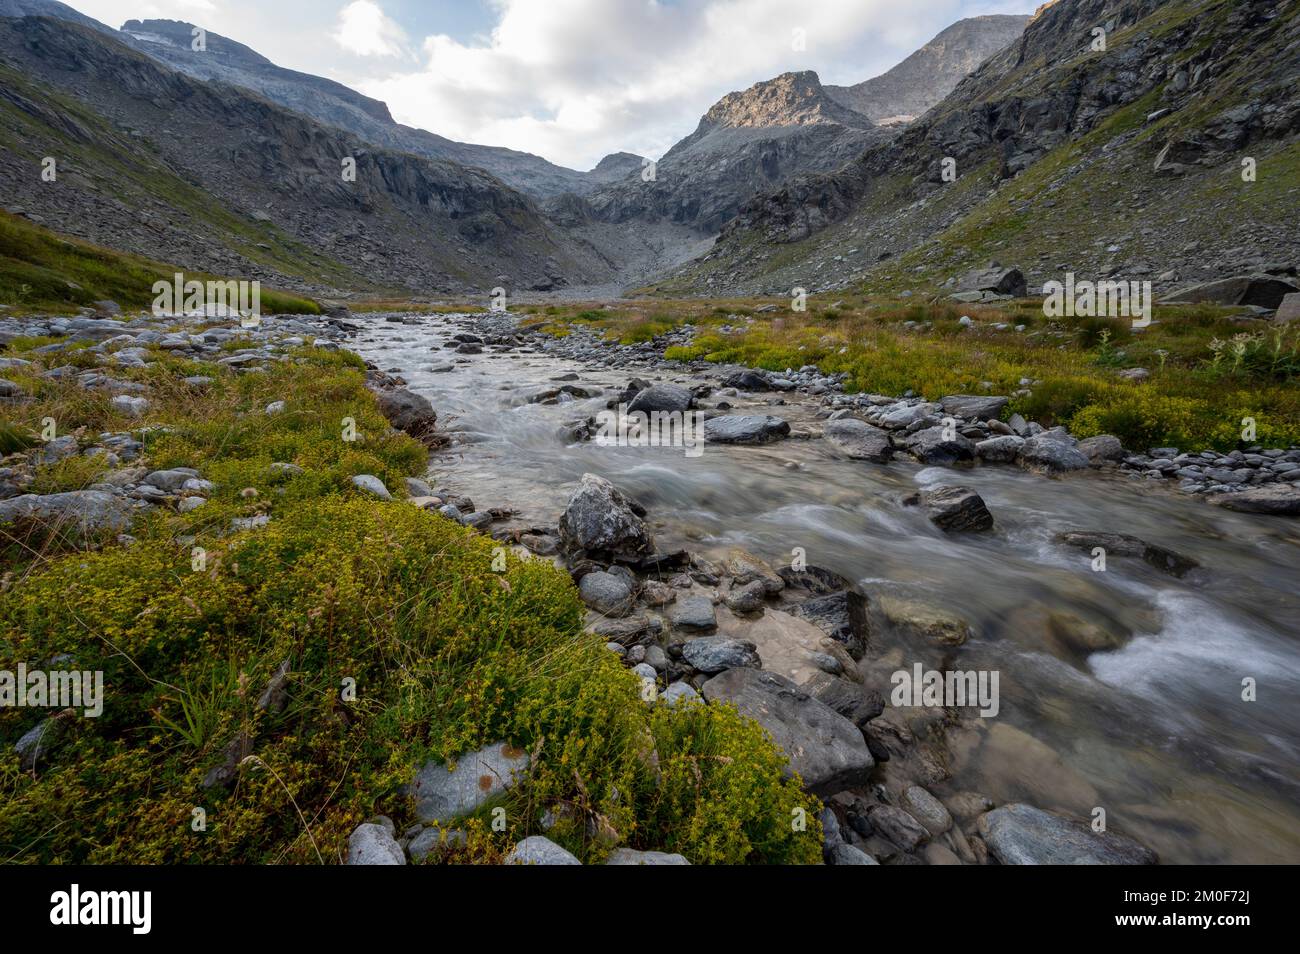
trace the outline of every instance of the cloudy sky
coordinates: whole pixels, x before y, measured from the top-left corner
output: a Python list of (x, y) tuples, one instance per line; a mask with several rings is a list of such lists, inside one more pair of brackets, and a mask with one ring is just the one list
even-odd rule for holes
[(790, 70), (815, 69), (825, 83), (852, 84), (882, 73), (957, 19), (985, 13), (1030, 13), (1039, 0), (272, 0), (66, 0), (73, 8), (117, 28), (132, 17), (186, 20), (250, 46), (282, 66), (327, 76), (387, 102), (395, 119), (454, 139), (526, 150), (567, 166), (586, 170), (609, 152), (625, 150), (656, 158), (694, 129), (699, 117), (722, 95)]

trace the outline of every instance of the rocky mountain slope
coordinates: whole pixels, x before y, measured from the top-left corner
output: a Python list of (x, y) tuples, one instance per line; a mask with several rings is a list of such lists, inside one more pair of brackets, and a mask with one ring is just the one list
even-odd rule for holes
[[(829, 289), (869, 280), (876, 286), (954, 285), (960, 275), (993, 259), (1021, 267), (1033, 287), (1071, 271), (1088, 278), (1154, 279), (1157, 295), (1182, 283), (1288, 261), (1294, 267), (1296, 214), (1300, 209), (1300, 86), (1300, 5), (1276, 0), (1063, 0), (1041, 11), (1015, 44), (993, 57), (928, 114), (891, 142), (874, 146), (849, 165), (831, 174), (803, 177), (748, 204), (709, 254), (686, 269), (670, 287), (679, 290), (787, 291), (792, 285)], [(1105, 29), (1106, 49), (1093, 50), (1094, 28)], [(956, 171), (955, 181), (945, 181), (945, 165)]]
[(815, 72), (788, 73), (724, 97), (708, 111), (692, 134), (679, 142), (657, 163), (652, 181), (638, 174), (591, 193), (577, 209), (570, 201), (553, 202), (547, 207), (603, 222), (669, 222), (706, 234), (716, 233), (754, 194), (777, 186), (801, 171), (830, 171), (888, 136), (864, 116), (844, 107), (828, 96)]
[(126, 21), (120, 31), (85, 16), (56, 0), (0, 0), (0, 16), (50, 16), (92, 27), (180, 71), (201, 80), (214, 80), (250, 89), (283, 106), (352, 133), (377, 145), (484, 169), (514, 188), (536, 198), (570, 192), (582, 194), (621, 176), (627, 153), (609, 157), (589, 173), (568, 169), (531, 154), (511, 149), (457, 142), (431, 132), (396, 123), (385, 104), (331, 80), (280, 67), (248, 47), (214, 32), (205, 33), (205, 50), (191, 49), (193, 24), (183, 21), (152, 19)]
[[(0, 46), (5, 81), (0, 88), (0, 196), (34, 220), (101, 244), (224, 274), (264, 279), (291, 288), (376, 288), (485, 294), (493, 287), (534, 288), (608, 279), (610, 268), (602, 256), (548, 224), (531, 201), (481, 170), (377, 147), (234, 86), (198, 81), (137, 52), (100, 31), (51, 18), (0, 19)], [(57, 181), (41, 181), (42, 158), (57, 159)], [(356, 161), (355, 182), (345, 181), (342, 170), (347, 156)]]
[(1020, 15), (989, 15), (963, 19), (948, 27), (914, 53), (882, 75), (851, 86), (826, 85), (825, 93), (837, 103), (867, 117), (876, 123), (919, 117), (942, 100), (960, 81), (973, 72), (986, 60), (1012, 43), (1022, 34), (1031, 17)]

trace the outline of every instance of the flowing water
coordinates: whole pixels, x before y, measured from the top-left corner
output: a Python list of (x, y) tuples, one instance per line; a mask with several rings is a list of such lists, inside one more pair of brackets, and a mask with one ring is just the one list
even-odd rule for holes
[[(1145, 842), (1171, 863), (1300, 862), (1300, 523), (1225, 511), (1200, 500), (1099, 472), (1048, 480), (1004, 465), (952, 471), (899, 461), (883, 466), (841, 459), (822, 440), (797, 438), (762, 447), (709, 446), (696, 458), (677, 448), (565, 444), (558, 435), (561, 424), (603, 410), (608, 396), (547, 407), (525, 399), (571, 371), (587, 389), (622, 389), (630, 372), (535, 352), (503, 351), (462, 358), (438, 347), (464, 327), (445, 317), (428, 317), (419, 325), (373, 322), (352, 346), (381, 369), (398, 373), (431, 402), (459, 440), (431, 457), (431, 481), (472, 497), (479, 509), (506, 505), (520, 510), (519, 525), (554, 526), (571, 489), (586, 471), (603, 475), (646, 506), (660, 549), (684, 547), (711, 559), (738, 545), (780, 565), (801, 547), (808, 561), (858, 581), (868, 594), (893, 593), (958, 612), (972, 623), (976, 636), (944, 659), (944, 665), (999, 672), (1000, 712), (951, 752), (955, 787), (1089, 816), (1103, 806), (1109, 825)], [(1202, 567), (1179, 580), (1137, 561), (1111, 557), (1104, 572), (1093, 571), (1090, 554), (1055, 544), (1055, 533), (1075, 528), (1128, 532), (1196, 559)], [(994, 534), (947, 536), (901, 500), (917, 487), (960, 484), (977, 489), (998, 521)], [(1124, 638), (1119, 648), (1078, 658), (1053, 647), (1044, 636), (1050, 613), (1067, 613)], [(816, 398), (762, 395), (732, 403), (785, 417), (797, 431), (818, 421)], [(871, 648), (863, 672), (937, 664), (900, 646)], [(674, 381), (683, 375), (643, 368), (640, 376)], [(1242, 699), (1245, 679), (1257, 684), (1256, 702)], [(873, 684), (889, 698), (888, 676)], [(455, 360), (451, 373), (428, 370)]]

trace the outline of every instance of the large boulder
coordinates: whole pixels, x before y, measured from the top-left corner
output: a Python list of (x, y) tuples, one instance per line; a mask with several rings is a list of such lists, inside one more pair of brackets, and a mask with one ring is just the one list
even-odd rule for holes
[(1300, 287), (1292, 280), (1266, 274), (1253, 274), (1227, 278), (1185, 287), (1172, 291), (1164, 300), (1170, 302), (1210, 303), (1228, 306), (1245, 305), (1269, 309), (1278, 309), (1286, 295), (1300, 292)]
[(0, 529), (0, 538), (11, 535), (17, 537), (36, 532), (82, 541), (104, 534), (125, 531), (131, 523), (132, 505), (130, 500), (103, 491), (80, 490), (46, 495), (27, 494), (0, 501)]
[(632, 400), (627, 408), (628, 413), (641, 412), (647, 414), (658, 412), (663, 413), (684, 412), (692, 407), (695, 396), (686, 388), (671, 384), (657, 384), (640, 391)]
[(892, 455), (893, 449), (889, 433), (882, 429), (853, 418), (846, 417), (827, 423), (823, 434), (831, 444), (851, 459), (883, 463), (887, 462)]
[(999, 807), (979, 817), (977, 828), (992, 854), (1001, 864), (1075, 864), (1150, 865), (1159, 862), (1156, 853), (1133, 839), (1113, 832), (1096, 832), (1085, 822), (1018, 803)]
[(706, 420), (704, 426), (705, 440), (709, 442), (732, 444), (761, 444), (774, 442), (789, 436), (790, 426), (785, 420), (771, 415), (726, 415)]
[(709, 702), (731, 703), (744, 715), (760, 723), (789, 758), (786, 773), (798, 773), (808, 791), (824, 797), (864, 783), (875, 764), (860, 730), (851, 722), (786, 679), (773, 673), (747, 668), (727, 670), (704, 683), (703, 694)]
[(1300, 292), (1293, 292), (1285, 295), (1279, 305), (1273, 318), (1275, 322), (1286, 323), (1300, 319)]
[(594, 474), (584, 474), (578, 486), (570, 496), (559, 522), (559, 533), (567, 549), (621, 557), (641, 556), (653, 552), (653, 542), (642, 518), (643, 512), (607, 480)]
[(770, 391), (771, 387), (768, 376), (763, 372), (751, 369), (742, 369), (726, 375), (721, 382), (721, 387), (732, 388), (744, 391)]
[(411, 793), (416, 802), (416, 814), (420, 821), (427, 824), (454, 820), (476, 809), (491, 799), (501, 794), (522, 778), (529, 766), (529, 755), (524, 751), (504, 743), (496, 743), (458, 758), (453, 769), (444, 764), (429, 762), (418, 773), (411, 787)]
[(1027, 284), (1024, 276), (1018, 268), (1008, 268), (995, 264), (986, 268), (974, 270), (966, 274), (959, 280), (958, 287), (961, 292), (986, 292), (1013, 297), (1023, 297), (1027, 291)]
[(907, 502), (920, 505), (935, 525), (946, 532), (978, 532), (993, 529), (994, 520), (985, 503), (978, 493), (969, 488), (953, 486), (924, 490), (910, 498)]
[(392, 426), (409, 434), (418, 439), (427, 439), (433, 436), (436, 429), (437, 414), (428, 400), (404, 388), (374, 391), (381, 411)]

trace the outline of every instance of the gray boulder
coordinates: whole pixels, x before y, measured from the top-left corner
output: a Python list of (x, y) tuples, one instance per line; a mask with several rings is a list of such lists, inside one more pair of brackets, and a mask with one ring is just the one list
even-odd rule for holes
[(704, 434), (706, 441), (730, 444), (763, 444), (781, 440), (789, 435), (790, 429), (789, 423), (778, 417), (767, 415), (727, 415), (706, 420), (704, 426)]
[(671, 384), (657, 384), (640, 391), (627, 406), (628, 413), (642, 412), (648, 414), (656, 412), (683, 412), (693, 407), (694, 395), (686, 388)]
[(83, 540), (105, 533), (125, 531), (131, 523), (132, 509), (130, 501), (103, 491), (81, 490), (47, 495), (27, 494), (0, 501), (0, 527), (10, 525), (21, 532), (34, 526), (75, 539)]
[(704, 683), (703, 696), (710, 702), (730, 702), (744, 715), (760, 723), (789, 758), (786, 774), (798, 773), (806, 789), (815, 794), (828, 796), (865, 782), (874, 764), (860, 730), (848, 720), (786, 679), (773, 673), (749, 668), (739, 668), (726, 671)]
[(969, 272), (959, 280), (958, 289), (963, 292), (986, 292), (1014, 297), (1023, 297), (1027, 291), (1026, 280), (1018, 268), (1008, 268), (995, 264)]
[(1172, 302), (1208, 303), (1224, 305), (1248, 305), (1272, 310), (1278, 308), (1286, 295), (1300, 292), (1300, 288), (1294, 281), (1271, 275), (1259, 274), (1237, 276), (1184, 287), (1172, 292), (1162, 300)]
[(506, 857), (504, 863), (508, 865), (580, 865), (581, 863), (576, 857), (544, 836), (535, 835), (524, 839), (518, 843)]
[(744, 369), (730, 374), (722, 379), (721, 386), (725, 388), (732, 388), (744, 391), (758, 392), (771, 390), (769, 379), (763, 372), (750, 369)]
[(670, 620), (675, 629), (688, 632), (711, 632), (717, 628), (716, 614), (714, 606), (710, 598), (702, 595), (689, 595), (678, 600), (670, 615)]
[(443, 764), (429, 762), (418, 773), (412, 785), (411, 794), (416, 799), (416, 816), (425, 824), (451, 821), (474, 810), (511, 787), (522, 777), (529, 767), (529, 757), (526, 752), (504, 743), (496, 743), (458, 758), (454, 770)]
[(992, 853), (1001, 864), (1089, 864), (1150, 865), (1159, 862), (1156, 853), (1133, 839), (1113, 832), (1096, 832), (1085, 822), (1020, 803), (1002, 806), (979, 817), (976, 828)]
[(870, 629), (867, 598), (855, 589), (850, 588), (811, 598), (793, 608), (793, 614), (814, 624), (833, 639), (842, 644), (854, 659), (859, 659), (864, 654), (870, 638)]
[(1045, 432), (1026, 440), (1020, 451), (1019, 464), (1026, 469), (1050, 474), (1087, 469), (1092, 463), (1085, 453), (1080, 451), (1072, 439), (1050, 432)]
[(389, 829), (382, 825), (368, 822), (358, 826), (349, 837), (346, 865), (406, 865), (406, 858), (404, 852)]
[(584, 575), (579, 584), (579, 596), (587, 606), (605, 616), (618, 617), (625, 617), (631, 612), (634, 600), (632, 590), (625, 578), (603, 571), (596, 571)]
[(397, 388), (389, 390), (378, 390), (374, 392), (381, 411), (392, 426), (409, 434), (418, 439), (426, 439), (432, 436), (436, 429), (437, 415), (431, 404), (427, 399), (404, 388)]
[(919, 504), (926, 512), (932, 522), (946, 532), (982, 532), (993, 528), (994, 520), (985, 503), (978, 493), (967, 487), (941, 487), (936, 489), (922, 491), (907, 502)]
[(712, 674), (739, 667), (761, 668), (761, 661), (754, 643), (720, 636), (709, 636), (690, 640), (682, 645), (683, 658), (697, 671)]
[(1271, 486), (1254, 488), (1239, 493), (1223, 494), (1214, 498), (1214, 502), (1223, 508), (1240, 512), (1271, 515), (1294, 516), (1300, 515), (1300, 488), (1292, 485), (1276, 484)]
[(1001, 435), (983, 440), (976, 444), (976, 454), (983, 460), (996, 463), (1011, 463), (1017, 460), (1026, 439), (1016, 435)]
[(942, 397), (939, 403), (945, 412), (955, 417), (987, 421), (991, 419), (997, 419), (1010, 400), (1006, 396), (959, 395)]
[(825, 437), (832, 445), (852, 459), (881, 463), (887, 462), (893, 454), (893, 448), (890, 437), (887, 431), (853, 418), (845, 418), (828, 422), (824, 431)]
[(559, 533), (567, 549), (619, 556), (639, 556), (653, 552), (652, 540), (639, 510), (607, 480), (594, 474), (584, 474), (578, 486), (570, 496), (559, 522)]
[(940, 425), (920, 430), (910, 436), (906, 441), (906, 447), (913, 456), (922, 463), (930, 465), (950, 466), (954, 464), (974, 461), (976, 444), (958, 433), (949, 436), (945, 427)]
[(391, 494), (381, 480), (373, 475), (363, 474), (352, 477), (351, 481), (354, 486), (363, 491), (382, 500), (391, 500)]
[(1077, 446), (1078, 450), (1087, 456), (1090, 462), (1096, 466), (1106, 462), (1114, 462), (1122, 460), (1125, 456), (1124, 448), (1118, 438), (1111, 435), (1098, 435), (1080, 441)]
[(652, 851), (641, 851), (625, 848), (619, 848), (610, 853), (606, 865), (686, 865), (691, 864), (681, 854)]

